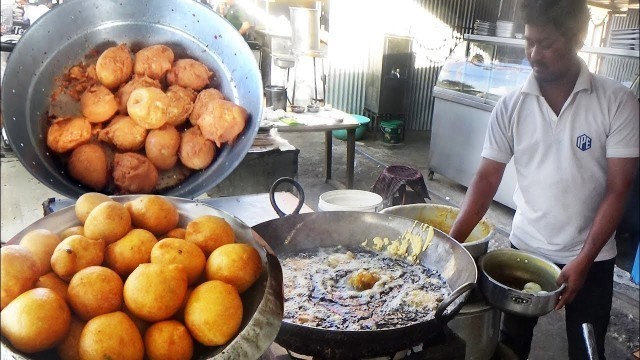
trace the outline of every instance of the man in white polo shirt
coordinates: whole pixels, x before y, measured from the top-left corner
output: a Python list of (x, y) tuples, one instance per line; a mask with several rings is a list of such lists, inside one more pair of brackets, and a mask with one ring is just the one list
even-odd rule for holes
[[(582, 323), (592, 323), (599, 355), (604, 360), (604, 340), (608, 325), (612, 300), (613, 274), (616, 252), (614, 233), (622, 217), (626, 200), (638, 167), (639, 147), (639, 103), (634, 94), (620, 83), (591, 73), (577, 54), (583, 43), (590, 16), (586, 0), (520, 0), (520, 7), (525, 26), (525, 52), (533, 71), (521, 89), (503, 96), (492, 113), (484, 145), (481, 164), (468, 190), (450, 235), (459, 241), (465, 239), (488, 209), (499, 185), (507, 163), (513, 157), (518, 183), (514, 196), (517, 209), (513, 220), (510, 238), (513, 247), (551, 260), (563, 269), (557, 282), (567, 284), (555, 309), (565, 307), (570, 359), (588, 358), (581, 330)], [(500, 340), (522, 358), (528, 358), (534, 328), (538, 319), (511, 315), (504, 313)]]

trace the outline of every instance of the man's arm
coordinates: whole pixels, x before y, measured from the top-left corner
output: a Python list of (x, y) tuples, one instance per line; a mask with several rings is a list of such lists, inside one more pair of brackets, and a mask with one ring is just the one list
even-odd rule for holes
[(248, 21), (244, 21), (241, 26), (239, 30), (238, 30), (240, 34), (244, 36), (247, 33), (251, 26), (249, 22)]
[(450, 236), (460, 242), (464, 242), (477, 224), (486, 213), (495, 195), (503, 176), (507, 164), (484, 158), (483, 157), (480, 166), (473, 179), (466, 194), (458, 216), (455, 221), (450, 232)]
[(555, 309), (560, 309), (566, 304), (571, 302), (584, 283), (589, 268), (618, 226), (622, 218), (629, 192), (633, 183), (638, 166), (638, 158), (609, 158), (607, 162), (607, 185), (606, 192), (598, 208), (591, 228), (579, 255), (565, 266), (557, 280), (558, 284), (566, 283), (567, 284)]

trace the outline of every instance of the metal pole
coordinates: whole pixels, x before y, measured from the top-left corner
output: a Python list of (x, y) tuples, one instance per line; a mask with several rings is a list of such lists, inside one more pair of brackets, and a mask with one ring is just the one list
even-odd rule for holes
[(582, 323), (583, 338), (584, 337), (587, 350), (589, 359), (592, 360), (599, 360), (597, 348), (595, 341), (594, 332), (592, 324), (588, 323)]

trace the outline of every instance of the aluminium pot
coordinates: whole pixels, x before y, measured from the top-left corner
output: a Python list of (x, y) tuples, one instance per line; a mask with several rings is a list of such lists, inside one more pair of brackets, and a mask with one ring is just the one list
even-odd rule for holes
[[(263, 267), (262, 273), (253, 285), (241, 295), (243, 306), (243, 319), (238, 333), (232, 340), (223, 346), (213, 347), (206, 347), (194, 341), (194, 359), (258, 359), (271, 346), (279, 329), (283, 315), (282, 270), (278, 259), (269, 246), (256, 236), (249, 226), (234, 216), (198, 201), (171, 197), (165, 197), (179, 210), (179, 227), (186, 227), (187, 223), (196, 218), (205, 215), (221, 216), (232, 226), (237, 242), (251, 245), (259, 252)], [(57, 234), (72, 226), (80, 225), (73, 205), (54, 212), (40, 219), (27, 227), (10, 239), (6, 244), (18, 244), (24, 235), (35, 229), (47, 229)], [(21, 359), (58, 359), (55, 349), (32, 354), (25, 354), (18, 351), (2, 336), (2, 358)], [(136, 199), (139, 195), (111, 196), (114, 201), (124, 203)]]
[[(453, 224), (459, 213), (459, 208), (445, 205), (435, 204), (411, 204), (409, 205), (399, 205), (383, 209), (380, 213), (392, 214), (413, 219), (432, 226), (448, 234)], [(488, 249), (489, 241), (495, 237), (495, 226), (483, 217), (474, 228), (471, 233), (462, 245), (472, 256), (477, 261)]]
[(258, 131), (262, 113), (263, 92), (261, 76), (252, 52), (244, 39), (228, 21), (204, 5), (192, 0), (85, 0), (65, 2), (43, 16), (24, 33), (9, 58), (2, 86), (2, 109), (5, 128), (9, 142), (23, 166), (38, 180), (55, 191), (70, 198), (77, 198), (89, 190), (70, 178), (60, 162), (52, 156), (46, 145), (47, 115), (50, 103), (49, 97), (55, 86), (54, 78), (62, 74), (66, 68), (86, 60), (85, 56), (124, 42), (134, 51), (148, 45), (163, 44), (173, 48), (176, 59), (188, 57), (202, 62), (216, 74), (210, 85), (216, 87), (231, 101), (246, 108), (250, 117), (244, 130), (232, 144), (227, 144), (217, 151), (216, 158), (208, 168), (194, 173), (178, 185), (161, 191), (160, 195), (194, 198), (218, 184), (236, 168), (249, 150)]
[[(283, 320), (280, 330), (276, 338), (276, 343), (296, 353), (322, 358), (347, 359), (386, 356), (418, 344), (439, 332), (458, 312), (475, 286), (477, 271), (473, 258), (459, 243), (439, 230), (433, 229), (435, 234), (427, 250), (419, 255), (419, 264), (439, 271), (454, 292), (440, 304), (433, 319), (407, 326), (380, 330), (365, 330), (353, 331), (331, 330), (296, 324)], [(283, 217), (255, 225), (253, 229), (274, 251), (279, 256), (323, 247), (340, 246), (359, 246), (364, 240), (376, 237), (398, 239), (407, 231), (425, 239), (428, 230), (415, 221), (397, 216), (370, 212), (357, 212), (343, 211), (296, 214), (301, 206), (302, 200), (292, 215), (286, 215), (278, 208), (273, 195), (275, 188), (286, 179), (293, 183), (303, 200), (305, 194), (298, 183), (289, 178), (281, 178), (276, 181), (271, 189), (271, 201), (277, 213)]]
[[(555, 307), (566, 284), (557, 285), (556, 281), (561, 271), (559, 267), (549, 260), (520, 250), (510, 249), (499, 249), (487, 253), (478, 260), (478, 267), (480, 271), (480, 278), (479, 287), (487, 302), (505, 312), (521, 316), (536, 317), (544, 315), (552, 311)], [(525, 283), (534, 282), (540, 285), (543, 291), (538, 293), (529, 293), (522, 291)]]
[(489, 360), (494, 356), (498, 343), (501, 318), (501, 312), (496, 308), (488, 304), (476, 287), (465, 304), (454, 318), (448, 323), (448, 327), (465, 341), (466, 345), (465, 350), (465, 360)]

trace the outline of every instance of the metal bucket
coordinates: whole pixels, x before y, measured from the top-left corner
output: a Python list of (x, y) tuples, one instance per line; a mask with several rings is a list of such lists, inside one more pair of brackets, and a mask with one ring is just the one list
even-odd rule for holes
[(311, 52), (316, 52), (320, 51), (320, 40), (319, 36), (320, 30), (320, 13), (318, 9), (314, 9), (298, 7), (290, 7), (290, 19), (292, 31), (292, 43), (293, 53), (300, 54)]
[(266, 100), (266, 106), (269, 107), (271, 106), (274, 111), (279, 109), (286, 110), (287, 100), (287, 94), (285, 86), (273, 85), (268, 85), (264, 88)]
[[(380, 211), (383, 213), (401, 216), (416, 220), (434, 227), (448, 234), (460, 210), (454, 207), (436, 204), (411, 204), (409, 205), (401, 205), (387, 208)], [(489, 242), (495, 235), (495, 226), (485, 219), (482, 219), (474, 228), (468, 238), (461, 244), (471, 255), (477, 261), (479, 257), (487, 252)]]

